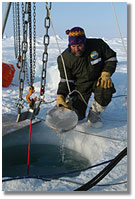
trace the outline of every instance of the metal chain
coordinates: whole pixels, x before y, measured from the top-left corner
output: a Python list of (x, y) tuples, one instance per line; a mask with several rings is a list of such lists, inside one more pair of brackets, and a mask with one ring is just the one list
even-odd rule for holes
[(13, 25), (14, 39), (14, 46), (15, 58), (17, 58), (17, 45), (16, 40), (17, 42), (16, 35), (16, 3), (14, 3), (12, 4), (13, 8), (12, 6), (13, 10)]
[(29, 46), (30, 60), (30, 86), (33, 86), (32, 69), (32, 28), (31, 13), (31, 3), (28, 3), (29, 11), (28, 21), (29, 23)]
[[(30, 77), (29, 79), (28, 66), (28, 62), (26, 61), (25, 65), (26, 79), (27, 83), (29, 86), (33, 86), (34, 81), (35, 77), (35, 73), (36, 61), (36, 7), (34, 2), (33, 5), (33, 49), (32, 46), (32, 22), (31, 7), (31, 3), (29, 3), (29, 18), (28, 16), (29, 20), (28, 18), (29, 26), (29, 47), (30, 59), (29, 63), (30, 67)], [(33, 50), (33, 55), (32, 53)]]
[[(43, 61), (42, 68), (41, 79), (41, 83), (40, 96), (43, 96), (45, 91), (46, 77), (46, 72), (48, 57), (48, 53), (47, 51), (49, 43), (50, 38), (48, 34), (48, 31), (50, 27), (50, 19), (48, 10), (48, 6), (50, 11), (51, 7), (51, 3), (46, 2), (46, 16), (44, 21), (44, 25), (46, 30), (46, 34), (44, 36), (43, 41), (44, 47), (44, 51), (42, 55), (42, 63)], [(49, 7), (48, 5), (49, 3)]]
[(18, 7), (17, 12), (18, 10), (17, 14), (17, 18), (18, 20), (17, 19), (18, 25), (18, 56), (21, 56), (21, 47), (20, 43), (21, 45), (20, 38), (20, 14), (19, 1), (17, 4), (17, 9)]
[[(31, 38), (32, 38), (31, 19), (31, 3), (26, 2), (25, 5), (25, 9), (24, 7), (24, 3), (22, 3), (22, 11), (23, 31), (23, 35), (22, 48), (21, 67), (19, 73), (19, 98), (17, 106), (18, 108), (18, 114), (22, 113), (21, 112), (21, 108), (23, 108), (23, 105), (24, 101), (22, 97), (23, 93), (25, 77), (25, 72), (28, 81), (28, 70), (27, 65), (26, 54), (28, 50), (28, 44), (27, 40), (28, 26), (29, 24), (29, 36), (30, 50), (29, 48), (30, 54), (30, 66), (31, 84), (33, 84), (35, 76), (35, 72), (36, 54), (36, 10), (35, 2), (33, 5), (33, 43), (34, 43), (33, 50), (33, 55), (34, 61), (33, 59), (34, 68), (32, 68), (32, 42)], [(47, 3), (46, 4), (46, 15), (45, 19), (44, 24), (46, 31), (46, 32), (43, 39), (44, 47), (44, 51), (42, 57), (43, 66), (42, 64), (41, 84), (40, 97), (44, 95), (45, 90), (46, 78), (46, 70), (48, 58), (48, 52), (47, 52), (50, 39), (49, 34), (48, 36), (48, 31), (50, 27), (50, 22), (49, 11), (51, 8), (51, 3)], [(35, 113), (35, 115), (38, 110), (42, 100), (40, 98), (40, 101), (37, 107), (37, 109)]]
[[(25, 68), (25, 76), (26, 76), (26, 81), (27, 81), (27, 83), (30, 86), (29, 77), (28, 77), (28, 61), (27, 61), (27, 57), (26, 57), (26, 60), (25, 59), (24, 68)], [(25, 26), (25, 18), (26, 18), (26, 21), (28, 23), (28, 3), (27, 3), (27, 15), (26, 14), (24, 15), (24, 7), (22, 8), (22, 16), (23, 16), (23, 19), (22, 19), (23, 20), (23, 32), (24, 32), (24, 28), (25, 28), (24, 26)], [(27, 44), (27, 50), (28, 50), (28, 44)], [(23, 6), (23, 3), (22, 3)], [(26, 2), (25, 5), (26, 5)], [(24, 15), (24, 16), (23, 15)], [(27, 16), (27, 17), (26, 16)], [(28, 27), (27, 28), (28, 28)], [(27, 39), (26, 39), (27, 40)]]
[(26, 56), (25, 67), (25, 75), (28, 87), (29, 86), (30, 86), (29, 78), (28, 71), (28, 63), (27, 58)]
[(18, 28), (17, 24), (18, 26), (17, 19), (17, 3), (15, 3), (15, 38), (16, 52), (16, 59), (18, 55)]
[(35, 75), (36, 61), (36, 3), (33, 2), (33, 69), (32, 74), (33, 72), (33, 78), (32, 76), (33, 79), (33, 83), (35, 79)]
[(24, 3), (22, 3), (22, 14), (23, 30), (23, 34), (22, 49), (21, 65), (21, 67), (19, 73), (19, 99), (17, 104), (18, 108), (18, 114), (20, 114), (21, 110), (23, 107), (24, 99), (22, 98), (24, 86), (25, 76), (25, 67), (26, 59), (26, 55), (28, 48), (27, 36), (28, 26), (27, 28), (28, 24), (28, 3), (25, 3), (25, 10), (24, 7)]
[(12, 4), (13, 6), (13, 23), (14, 39), (14, 44), (15, 58), (19, 58), (17, 57), (21, 56), (20, 43), (20, 19), (19, 2), (16, 3), (16, 2)]
[(16, 66), (18, 69), (22, 66), (20, 65), (21, 63), (21, 43), (20, 39), (21, 41), (20, 36), (20, 15), (19, 2), (16, 2), (12, 4), (13, 6), (13, 23), (14, 39), (14, 49), (15, 57), (17, 60)]
[(16, 26), (15, 24), (16, 29), (15, 33), (16, 32), (15, 38), (16, 36), (15, 40), (16, 38), (16, 52), (17, 50), (16, 55), (17, 56), (16, 59), (18, 56), (18, 13), (17, 15), (18, 11), (18, 6), (16, 2), (15, 5), (15, 13), (16, 21), (15, 19)]

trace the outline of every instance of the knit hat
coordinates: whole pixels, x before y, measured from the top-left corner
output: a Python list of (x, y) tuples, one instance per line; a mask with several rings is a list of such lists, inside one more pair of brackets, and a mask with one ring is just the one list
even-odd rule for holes
[(84, 44), (86, 43), (86, 38), (85, 33), (83, 29), (79, 27), (75, 27), (70, 30), (68, 30), (67, 29), (66, 34), (69, 35), (69, 45)]

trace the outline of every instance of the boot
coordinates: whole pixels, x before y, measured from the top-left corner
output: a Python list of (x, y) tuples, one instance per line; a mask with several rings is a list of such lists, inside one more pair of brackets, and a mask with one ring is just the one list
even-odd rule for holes
[(90, 108), (88, 116), (88, 122), (94, 123), (99, 122), (101, 122), (100, 113), (99, 112), (95, 112), (91, 109), (93, 108)]
[(100, 117), (100, 113), (104, 111), (106, 107), (104, 107), (99, 104), (94, 100), (91, 104), (91, 107), (88, 114), (88, 121), (91, 125), (92, 127), (97, 128), (101, 128), (102, 126), (102, 122)]

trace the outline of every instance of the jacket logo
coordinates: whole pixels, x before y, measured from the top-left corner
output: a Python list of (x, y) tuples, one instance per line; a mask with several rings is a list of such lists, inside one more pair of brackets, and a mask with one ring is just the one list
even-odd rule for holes
[(98, 58), (99, 55), (97, 51), (92, 51), (90, 55), (91, 58), (94, 59)]

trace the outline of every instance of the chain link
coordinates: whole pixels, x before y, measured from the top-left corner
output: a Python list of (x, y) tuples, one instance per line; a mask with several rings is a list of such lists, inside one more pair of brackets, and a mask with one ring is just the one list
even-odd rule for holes
[[(48, 9), (50, 10), (51, 8), (51, 3), (46, 2), (46, 16), (44, 22), (44, 26), (46, 30), (46, 34), (44, 36), (43, 41), (44, 47), (44, 51), (42, 55), (42, 66), (41, 81), (41, 85), (40, 96), (43, 96), (45, 91), (46, 77), (46, 72), (48, 57), (48, 52), (47, 52), (50, 39), (49, 34), (48, 36), (48, 31), (50, 27), (50, 19)], [(48, 5), (49, 3), (49, 7)]]

